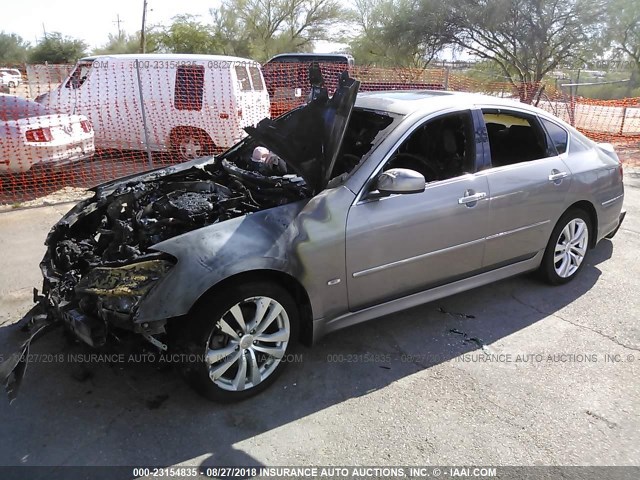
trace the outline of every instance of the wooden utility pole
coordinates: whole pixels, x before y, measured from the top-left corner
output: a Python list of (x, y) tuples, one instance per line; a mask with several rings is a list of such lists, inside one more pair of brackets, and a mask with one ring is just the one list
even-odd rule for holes
[(117, 19), (113, 23), (117, 24), (118, 32), (118, 39), (121, 40), (122, 38), (122, 34), (121, 23), (123, 23), (123, 22), (120, 18), (119, 14), (117, 14)]
[(146, 37), (145, 30), (147, 6), (147, 0), (144, 0), (143, 3), (142, 27), (141, 30), (141, 42), (140, 49), (141, 53), (145, 53), (146, 49)]

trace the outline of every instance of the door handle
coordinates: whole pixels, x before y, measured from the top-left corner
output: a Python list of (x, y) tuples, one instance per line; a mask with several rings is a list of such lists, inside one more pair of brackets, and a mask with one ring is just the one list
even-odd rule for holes
[(486, 198), (486, 192), (480, 192), (473, 194), (469, 195), (465, 195), (464, 197), (458, 199), (458, 203), (461, 204), (465, 204), (474, 203), (478, 201)]
[(556, 182), (565, 178), (568, 176), (568, 172), (562, 172), (555, 170), (550, 174), (548, 178), (549, 181)]

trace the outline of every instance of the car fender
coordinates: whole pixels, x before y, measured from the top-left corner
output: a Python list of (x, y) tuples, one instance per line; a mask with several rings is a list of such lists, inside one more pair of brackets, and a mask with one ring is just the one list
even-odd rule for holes
[(186, 315), (199, 298), (221, 281), (238, 274), (258, 270), (274, 270), (295, 278), (307, 290), (313, 313), (322, 316), (329, 310), (343, 312), (347, 307), (346, 282), (331, 286), (327, 285), (328, 280), (345, 277), (344, 230), (348, 208), (354, 194), (344, 187), (321, 192), (310, 200), (305, 200), (242, 216), (195, 230), (154, 245), (151, 249), (167, 253), (176, 258), (178, 262), (158, 283), (140, 303), (134, 318), (136, 324)]

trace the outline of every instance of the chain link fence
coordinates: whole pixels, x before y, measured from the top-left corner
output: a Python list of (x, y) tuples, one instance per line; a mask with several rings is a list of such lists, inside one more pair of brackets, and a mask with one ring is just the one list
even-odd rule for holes
[[(25, 81), (0, 98), (0, 204), (16, 204), (44, 196), (66, 187), (87, 187), (125, 175), (174, 164), (204, 155), (220, 153), (244, 136), (244, 127), (254, 124), (266, 116), (276, 117), (306, 102), (311, 89), (308, 64), (267, 64), (262, 67), (251, 60), (226, 57), (148, 57), (143, 60), (133, 56), (99, 57), (73, 65), (27, 65), (24, 71)], [(575, 96), (554, 85), (534, 85), (525, 87), (536, 92), (532, 103), (556, 115), (598, 141), (631, 144), (640, 142), (640, 98), (600, 101)], [(474, 92), (518, 100), (524, 96), (522, 87), (490, 79), (479, 80), (462, 71), (445, 68), (412, 69), (358, 66), (349, 68), (350, 75), (361, 81), (361, 91), (421, 89)], [(344, 65), (320, 64), (319, 68), (331, 93)]]

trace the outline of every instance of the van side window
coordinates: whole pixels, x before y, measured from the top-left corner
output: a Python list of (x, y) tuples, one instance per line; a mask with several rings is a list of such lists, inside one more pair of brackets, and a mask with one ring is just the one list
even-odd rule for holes
[(567, 149), (568, 135), (566, 131), (562, 128), (556, 124), (546, 119), (542, 118), (541, 117), (541, 121), (547, 132), (553, 144), (554, 144), (558, 154), (565, 153)]
[(517, 112), (501, 110), (493, 110), (483, 109), (483, 116), (487, 130), (491, 154), (491, 162), (493, 167), (502, 166), (540, 159), (555, 155), (555, 149), (548, 147), (545, 134), (535, 117)]
[(245, 66), (234, 66), (235, 70), (238, 81), (240, 85), (240, 89), (243, 91), (251, 91), (251, 86), (248, 73)]
[(265, 90), (264, 89), (264, 85), (260, 71), (257, 67), (249, 67), (249, 71), (251, 76), (251, 80), (253, 85), (254, 90), (259, 91)]
[(83, 85), (87, 78), (90, 72), (93, 63), (79, 63), (75, 68), (71, 74), (68, 81), (65, 85), (66, 88), (70, 88), (75, 89), (79, 88)]
[(175, 91), (174, 98), (175, 108), (178, 110), (201, 110), (203, 104), (204, 82), (204, 66), (198, 65), (190, 66), (178, 66), (176, 73)]

